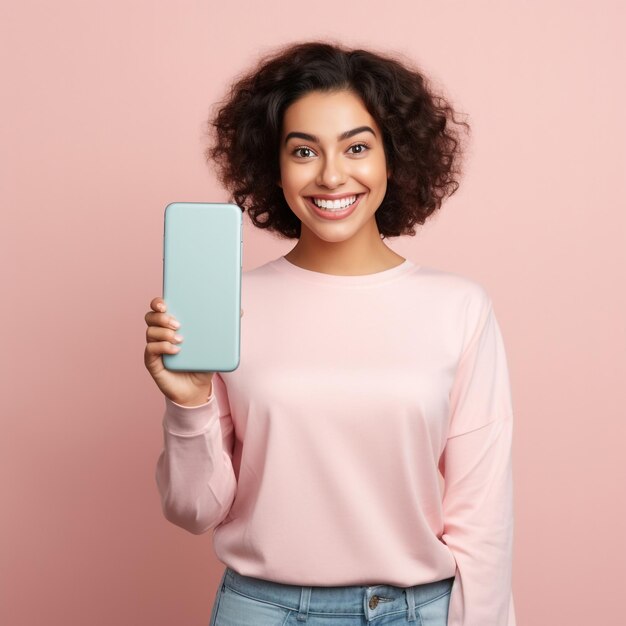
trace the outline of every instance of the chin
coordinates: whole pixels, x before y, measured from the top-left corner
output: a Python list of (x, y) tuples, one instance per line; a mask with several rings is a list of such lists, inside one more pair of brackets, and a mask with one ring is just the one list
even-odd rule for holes
[(303, 226), (319, 239), (329, 243), (338, 243), (349, 240), (356, 235), (363, 225), (359, 224), (352, 224), (332, 222), (325, 224), (316, 224), (312, 226), (302, 221)]

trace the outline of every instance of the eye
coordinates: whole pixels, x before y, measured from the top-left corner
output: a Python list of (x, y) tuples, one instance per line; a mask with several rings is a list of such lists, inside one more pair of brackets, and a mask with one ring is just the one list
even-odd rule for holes
[(360, 142), (360, 143), (350, 146), (349, 150), (353, 149), (354, 148), (363, 148), (366, 150), (359, 150), (358, 152), (354, 152), (351, 154), (362, 154), (366, 151), (370, 149), (369, 145), (363, 142)]
[(305, 155), (304, 157), (300, 154), (298, 154), (298, 152), (303, 151), (307, 151), (311, 152), (313, 151), (309, 148), (305, 146), (295, 148), (292, 152), (292, 154), (296, 156), (300, 156), (302, 158), (306, 158), (311, 155)]

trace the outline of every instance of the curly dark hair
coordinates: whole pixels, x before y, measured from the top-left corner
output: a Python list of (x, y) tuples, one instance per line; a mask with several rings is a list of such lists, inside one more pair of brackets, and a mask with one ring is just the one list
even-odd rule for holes
[(301, 222), (291, 210), (277, 181), (280, 177), (279, 148), (284, 112), (289, 105), (310, 91), (332, 92), (348, 90), (360, 96), (367, 110), (382, 129), (385, 157), (391, 172), (385, 196), (375, 215), (381, 237), (415, 236), (415, 223), (423, 224), (460, 185), (455, 179), (461, 172), (462, 141), (452, 122), (471, 129), (466, 122), (457, 122), (454, 111), (448, 102), (431, 88), (429, 80), (410, 60), (361, 49), (350, 49), (327, 40), (285, 45), (262, 57), (251, 71), (237, 77), (226, 98), (217, 104), (217, 113), (210, 115), (208, 136), (215, 141), (205, 151), (206, 160), (216, 162), (219, 181), (231, 192), (231, 200), (248, 212), (255, 226), (277, 232), (281, 238), (300, 238)]

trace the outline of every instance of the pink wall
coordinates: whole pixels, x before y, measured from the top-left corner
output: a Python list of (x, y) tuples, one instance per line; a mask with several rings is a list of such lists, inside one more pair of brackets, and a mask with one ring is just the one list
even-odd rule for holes
[[(624, 7), (618, 0), (525, 2), (380, 2), (321, 0), (312, 3), (211, 3), (199, 0), (108, 2), (27, 2), (4, 3), (0, 9), (2, 98), (0, 149), (2, 306), (2, 388), (0, 582), (0, 623), (12, 625), (206, 625), (222, 565), (213, 554), (210, 533), (196, 537), (168, 523), (161, 514), (153, 472), (161, 444), (162, 397), (143, 366), (146, 310), (161, 288), (162, 215), (165, 204), (177, 200), (225, 200), (202, 156), (202, 125), (211, 104), (221, 98), (228, 81), (274, 44), (321, 36), (403, 52), (422, 63), (474, 125), (472, 149), (460, 190), (416, 237), (391, 241), (394, 250), (418, 262), (465, 274), (484, 283), (494, 299), (509, 355), (515, 409), (516, 535), (514, 586), (519, 626), (618, 624), (622, 595), (625, 508), (617, 478), (624, 476), (625, 418), (618, 401), (624, 399), (626, 154)], [(254, 229), (245, 217), (244, 270), (287, 252), (294, 245)]]

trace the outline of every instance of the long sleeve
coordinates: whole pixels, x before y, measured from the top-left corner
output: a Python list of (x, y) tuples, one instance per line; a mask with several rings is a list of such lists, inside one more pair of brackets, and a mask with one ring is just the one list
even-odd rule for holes
[(490, 299), (485, 294), (477, 326), (460, 358), (451, 395), (451, 411), (447, 441), (439, 465), (445, 482), (443, 498), (444, 527), (442, 540), (453, 553), (457, 567), (449, 605), (448, 626), (516, 626), (512, 589), (512, 559), (514, 526), (512, 456), (513, 413), (507, 360), (501, 334)]
[(237, 481), (232, 462), (234, 431), (225, 386), (217, 373), (213, 378), (212, 391), (206, 403), (188, 408), (172, 401), (164, 395), (165, 409), (163, 420), (164, 447), (158, 459), (155, 476), (161, 499), (162, 509), (166, 519), (194, 534), (201, 534), (218, 525), (228, 514), (237, 489)]

